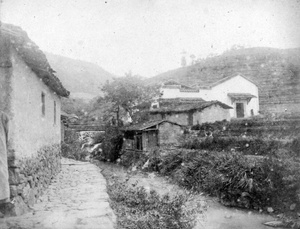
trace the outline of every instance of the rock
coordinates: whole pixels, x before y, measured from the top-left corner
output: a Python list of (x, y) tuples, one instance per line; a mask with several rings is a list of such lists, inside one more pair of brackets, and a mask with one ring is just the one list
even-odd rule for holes
[(10, 168), (8, 172), (9, 172), (9, 183), (12, 185), (18, 185), (20, 182), (20, 173), (19, 169), (15, 168), (17, 169), (12, 169)]
[(151, 190), (149, 186), (146, 186), (144, 187), (146, 192), (149, 194)]
[(279, 227), (283, 227), (286, 225), (281, 221), (269, 221), (271, 222), (262, 223), (265, 225), (271, 227), (276, 227), (274, 228)]
[(144, 165), (143, 164), (142, 169), (144, 169), (148, 167), (149, 165), (149, 158)]
[(153, 173), (149, 173), (148, 176), (150, 179), (154, 179), (155, 178), (155, 174)]
[(231, 219), (232, 217), (232, 215), (225, 215), (226, 220), (227, 219)]
[(295, 210), (296, 206), (296, 204), (292, 204), (291, 203), (290, 208), (291, 211)]
[(271, 207), (267, 207), (267, 212), (270, 213), (274, 212), (274, 209)]
[(12, 197), (16, 197), (18, 194), (18, 189), (16, 185), (10, 185), (10, 194)]

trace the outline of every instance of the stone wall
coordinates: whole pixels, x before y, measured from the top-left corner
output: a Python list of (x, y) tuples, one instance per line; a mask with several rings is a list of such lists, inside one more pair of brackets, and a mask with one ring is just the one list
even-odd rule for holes
[(181, 125), (189, 125), (188, 118), (188, 113), (172, 113), (170, 114), (166, 114), (165, 117), (166, 120), (177, 123)]
[(36, 155), (22, 160), (9, 160), (9, 181), (10, 187), (11, 203), (6, 204), (1, 210), (5, 215), (20, 215), (28, 211), (29, 207), (33, 207), (34, 204), (37, 200), (43, 193), (50, 183), (52, 178), (60, 171), (61, 167), (60, 158), (61, 160), (60, 151), (60, 144), (54, 144), (56, 145), (46, 146), (40, 149)]
[(177, 144), (180, 137), (182, 136), (183, 132), (183, 127), (166, 122), (159, 125), (159, 144), (160, 148), (161, 146)]
[[(193, 125), (199, 124), (207, 122), (212, 122), (226, 120), (230, 120), (230, 113), (229, 109), (225, 109), (221, 107), (218, 105), (213, 105), (211, 106), (206, 108), (200, 111), (197, 111), (193, 112)], [(184, 126), (188, 126), (189, 124), (189, 116), (188, 112), (184, 112), (186, 113), (174, 113), (166, 114), (164, 115), (164, 119)], [(162, 119), (162, 115), (160, 114), (151, 114), (151, 119), (154, 120)]]
[(213, 122), (226, 120), (229, 121), (230, 119), (230, 109), (225, 109), (221, 107), (218, 105), (213, 105), (209, 107), (208, 107), (201, 111), (193, 113), (193, 124), (196, 125), (196, 124), (209, 123)]

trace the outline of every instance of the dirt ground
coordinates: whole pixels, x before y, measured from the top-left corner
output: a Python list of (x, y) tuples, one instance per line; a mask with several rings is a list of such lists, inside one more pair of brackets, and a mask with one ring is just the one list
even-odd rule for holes
[[(203, 194), (197, 194), (195, 197), (195, 201), (199, 201), (205, 210), (203, 215), (199, 216), (199, 220), (195, 229), (270, 229), (270, 227), (264, 225), (265, 222), (275, 221), (277, 219), (268, 214), (261, 214), (257, 212), (225, 207), (218, 202), (216, 198), (210, 197)], [(143, 186), (147, 190), (153, 189), (161, 195), (168, 193), (171, 195), (179, 192), (183, 192), (183, 189), (166, 178), (158, 176), (156, 173), (148, 173), (135, 170), (136, 171), (128, 170), (115, 164), (95, 161), (95, 162), (101, 169), (101, 173), (107, 178), (111, 176), (116, 176), (122, 180), (126, 180), (129, 185), (135, 183), (139, 186)], [(280, 229), (284, 227), (276, 227)]]

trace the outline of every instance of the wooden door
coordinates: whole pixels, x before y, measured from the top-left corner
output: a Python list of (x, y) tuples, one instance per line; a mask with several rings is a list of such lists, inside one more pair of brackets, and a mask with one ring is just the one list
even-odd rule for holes
[(244, 111), (244, 103), (236, 103), (236, 114), (237, 118), (243, 118), (245, 116)]

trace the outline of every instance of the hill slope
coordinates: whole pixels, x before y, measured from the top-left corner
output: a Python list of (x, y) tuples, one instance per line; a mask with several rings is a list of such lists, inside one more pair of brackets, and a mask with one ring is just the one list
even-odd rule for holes
[(48, 60), (51, 66), (56, 72), (56, 74), (59, 78), (63, 84), (71, 93), (70, 97), (77, 97), (85, 99), (90, 99), (100, 94), (100, 89), (101, 85), (107, 81), (111, 81), (115, 76), (95, 64), (79, 60), (77, 60), (49, 53), (45, 53)]
[(242, 74), (254, 82), (259, 87), (260, 107), (261, 112), (281, 112), (286, 109), (292, 112), (300, 112), (300, 48), (286, 50), (270, 48), (249, 48), (229, 51), (221, 55), (203, 60), (196, 64), (183, 68), (181, 68), (166, 72), (149, 79), (149, 83), (155, 83), (162, 82), (169, 79), (173, 79), (181, 83), (192, 85), (199, 85), (203, 86), (212, 83), (225, 77), (237, 74)]

